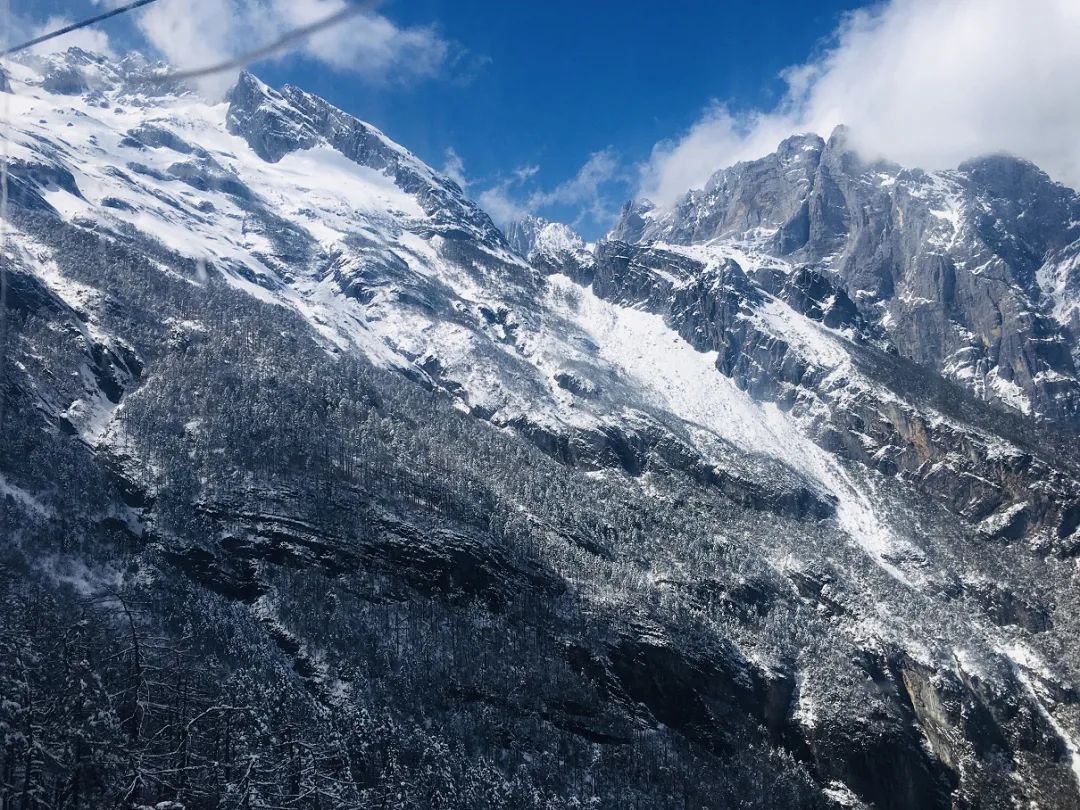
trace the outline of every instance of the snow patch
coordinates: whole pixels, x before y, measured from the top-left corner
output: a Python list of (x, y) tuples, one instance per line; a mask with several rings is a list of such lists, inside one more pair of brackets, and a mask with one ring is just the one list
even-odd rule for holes
[(1053, 676), (1039, 657), (1025, 645), (1019, 642), (1014, 642), (1003, 646), (998, 646), (997, 650), (1011, 662), (1014, 674), (1032, 699), (1040, 713), (1064, 744), (1070, 755), (1070, 766), (1076, 783), (1080, 788), (1080, 744), (1054, 717), (1046, 706), (1046, 699), (1038, 685), (1032, 681), (1028, 673), (1033, 672), (1040, 677), (1049, 680), (1053, 680)]
[[(901, 583), (916, 588), (915, 578), (900, 570), (892, 559), (918, 559), (922, 554), (908, 541), (902, 540), (882, 521), (870, 486), (856, 483), (839, 461), (803, 434), (794, 419), (773, 404), (757, 402), (716, 369), (717, 352), (698, 352), (668, 327), (661, 316), (615, 305), (598, 298), (590, 289), (582, 289), (563, 275), (549, 277), (548, 305), (576, 323), (596, 343), (599, 358), (618, 369), (657, 406), (751, 454), (766, 455), (778, 459), (836, 499), (838, 525), (881, 567)], [(791, 327), (832, 362), (847, 361), (847, 356), (826, 337), (805, 325), (796, 328), (784, 319), (784, 329)], [(575, 310), (563, 304), (571, 290), (577, 291), (579, 303)], [(788, 318), (778, 307), (767, 311), (765, 317)]]
[(4, 477), (0, 474), (0, 500), (10, 497), (19, 505), (26, 510), (46, 519), (55, 514), (51, 507), (44, 505), (35, 497), (25, 490), (7, 481)]

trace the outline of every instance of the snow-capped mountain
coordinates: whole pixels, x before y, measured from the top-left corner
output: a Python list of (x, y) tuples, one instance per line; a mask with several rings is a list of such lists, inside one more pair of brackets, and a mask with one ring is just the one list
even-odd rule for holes
[[(222, 104), (168, 83), (164, 67), (75, 51), (10, 66), (4, 139), (9, 161), (7, 335), (0, 486), (12, 605), (48, 600), (44, 626), (13, 608), (0, 641), (34, 649), (42, 681), (66, 652), (44, 628), (87, 612), (83, 644), (96, 675), (47, 688), (103, 690), (82, 700), (108, 718), (78, 731), (94, 744), (73, 749), (64, 723), (21, 703), (0, 724), (39, 723), (56, 760), (103, 773), (86, 802), (127, 784), (123, 803), (271, 807), (319, 794), (324, 806), (483, 806), (586, 806), (935, 807), (1080, 807), (1080, 602), (1074, 595), (1080, 546), (1077, 349), (1080, 200), (1027, 163), (994, 156), (934, 175), (860, 160), (838, 134), (788, 139), (773, 156), (724, 170), (669, 211), (632, 202), (609, 237), (591, 246), (565, 225), (531, 218), (501, 232), (463, 190), (375, 128), (294, 87), (274, 90), (246, 73)], [(186, 703), (131, 661), (140, 631), (176, 661), (190, 661), (201, 691)], [(4, 764), (63, 784), (62, 765), (24, 766), (17, 745)], [(0, 666), (2, 683), (30, 691), (33, 670)], [(111, 638), (127, 639), (117, 660), (94, 655)], [(194, 778), (176, 783), (178, 750)]]
[(589, 245), (569, 226), (530, 215), (507, 226), (506, 235), (511, 247), (535, 267), (546, 273), (566, 273), (576, 280), (585, 282), (589, 271), (595, 263), (594, 254), (595, 246)]
[(672, 210), (656, 211), (647, 202), (627, 205), (612, 236), (633, 242), (658, 240), (687, 246), (717, 241), (751, 245), (796, 264), (808, 266), (832, 278), (869, 322), (879, 325), (899, 354), (970, 387), (978, 396), (1044, 418), (1076, 424), (1080, 399), (1076, 351), (1080, 296), (1080, 195), (1052, 181), (1032, 163), (1002, 155), (969, 160), (954, 171), (928, 173), (881, 162), (865, 162), (849, 146), (842, 128), (825, 141), (814, 135), (789, 138), (771, 156), (718, 172), (701, 191), (690, 191)]

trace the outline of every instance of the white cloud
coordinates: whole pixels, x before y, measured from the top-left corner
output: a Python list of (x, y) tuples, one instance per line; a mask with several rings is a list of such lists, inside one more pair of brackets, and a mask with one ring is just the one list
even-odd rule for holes
[(453, 147), (447, 147), (444, 154), (444, 163), (441, 169), (441, 173), (449, 177), (453, 180), (463, 189), (467, 188), (469, 184), (468, 178), (465, 173), (464, 161)]
[[(338, 70), (352, 72), (382, 81), (431, 77), (437, 74), (450, 54), (450, 46), (432, 26), (400, 28), (385, 17), (374, 13), (364, 13), (342, 24), (315, 34), (304, 45), (304, 55), (322, 61)], [(349, 4), (344, 0), (272, 0), (271, 4), (289, 28), (309, 25), (345, 9)]]
[(549, 191), (538, 191), (531, 194), (526, 205), (528, 209), (534, 211), (555, 205), (577, 207), (581, 212), (573, 224), (578, 225), (587, 218), (594, 223), (608, 223), (615, 217), (609, 194), (605, 193), (609, 186), (621, 179), (623, 171), (614, 150), (610, 147), (592, 154), (573, 177)]
[(971, 156), (1002, 150), (1033, 160), (1058, 180), (1080, 187), (1080, 95), (1075, 89), (1080, 72), (1080, 3), (1072, 0), (891, 0), (885, 4), (847, 16), (820, 58), (784, 71), (789, 93), (775, 109), (735, 117), (714, 102), (692, 128), (676, 141), (658, 144), (642, 173), (639, 193), (663, 204), (673, 202), (684, 190), (699, 186), (718, 168), (767, 153), (788, 133), (812, 130), (826, 136), (837, 123), (849, 124), (856, 144), (868, 155), (884, 156), (910, 166), (946, 169)]
[[(84, 28), (66, 34), (33, 47), (30, 52), (40, 55), (45, 55), (65, 51), (70, 48), (75, 47), (109, 56), (116, 56), (110, 45), (109, 37), (103, 31), (92, 28)], [(58, 16), (52, 16), (30, 33), (29, 38), (34, 38), (59, 29), (71, 24), (74, 20)]]
[(753, 114), (737, 118), (720, 102), (712, 102), (694, 125), (679, 139), (660, 142), (653, 149), (649, 160), (642, 168), (640, 195), (660, 204), (672, 203), (689, 189), (700, 187), (715, 170), (739, 161), (759, 157), (772, 151), (780, 140), (795, 129), (795, 123), (781, 115)]
[(504, 226), (532, 212), (523, 203), (516, 199), (513, 190), (514, 180), (503, 180), (494, 186), (484, 190), (477, 196), (477, 202), (491, 217), (499, 226)]
[(521, 166), (495, 185), (480, 193), (478, 201), (497, 223), (504, 224), (532, 213), (538, 213), (555, 205), (578, 210), (578, 215), (572, 224), (579, 225), (585, 222), (602, 225), (608, 225), (614, 218), (612, 186), (626, 181), (626, 173), (613, 149), (609, 147), (592, 154), (572, 177), (549, 190), (529, 188), (534, 177), (539, 171), (539, 167), (534, 165)]
[(560, 184), (550, 191), (538, 191), (529, 196), (528, 208), (536, 210), (553, 205), (579, 206), (596, 220), (607, 218), (611, 214), (602, 194), (603, 187), (618, 178), (620, 171), (619, 161), (611, 147), (592, 154), (579, 170), (574, 177)]
[(526, 182), (534, 176), (540, 171), (540, 165), (530, 164), (518, 167), (512, 173), (519, 182)]
[[(164, 0), (138, 15), (138, 26), (151, 45), (178, 69), (199, 69), (234, 58), (277, 40), (291, 30), (321, 21), (348, 8), (345, 0)], [(405, 82), (437, 75), (451, 56), (453, 48), (433, 27), (400, 27), (382, 15), (366, 10), (290, 46), (277, 55), (299, 54), (341, 72), (348, 72), (372, 82)], [(204, 91), (219, 95), (231, 86), (236, 76), (235, 70), (200, 81)]]

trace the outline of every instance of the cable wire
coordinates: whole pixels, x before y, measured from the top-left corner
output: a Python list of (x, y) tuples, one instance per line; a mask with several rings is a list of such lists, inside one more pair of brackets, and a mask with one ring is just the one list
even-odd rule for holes
[[(313, 23), (290, 30), (278, 39), (264, 46), (225, 61), (201, 68), (169, 72), (158, 77), (158, 81), (182, 81), (205, 76), (241, 67), (272, 55), (323, 30), (333, 27), (351, 17), (369, 10), (378, 4), (378, 0), (369, 0), (365, 2), (351, 3), (339, 11)], [(136, 0), (126, 5), (87, 19), (71, 24), (1, 51), (0, 57), (6, 57), (48, 41), (128, 12), (150, 5), (159, 0)]]
[(272, 55), (323, 30), (333, 27), (351, 17), (368, 11), (376, 5), (379, 0), (367, 0), (367, 2), (351, 3), (336, 13), (307, 25), (292, 29), (273, 42), (228, 60), (201, 68), (167, 72), (159, 77), (157, 81), (183, 81), (243, 67)]
[(136, 0), (129, 4), (87, 19), (69, 25), (9, 48), (0, 52), (0, 57), (7, 56), (21, 51), (71, 32), (90, 26), (114, 17), (151, 4), (158, 0)]

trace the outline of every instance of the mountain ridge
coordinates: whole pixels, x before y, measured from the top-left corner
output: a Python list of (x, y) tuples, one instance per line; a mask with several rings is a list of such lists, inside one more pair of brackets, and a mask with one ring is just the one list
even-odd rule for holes
[[(884, 326), (900, 353), (973, 387), (980, 395), (1055, 421), (1075, 423), (1077, 396), (1074, 323), (1078, 309), (1075, 270), (1080, 243), (1080, 197), (1022, 159), (995, 155), (972, 159), (953, 172), (909, 171), (885, 162), (865, 162), (847, 146), (846, 132), (841, 128), (826, 141), (815, 135), (789, 137), (773, 155), (716, 172), (702, 191), (689, 193), (664, 214), (630, 202), (611, 236), (631, 242), (664, 241), (686, 244), (722, 239), (752, 243), (770, 252), (836, 275), (862, 315)], [(1030, 226), (1014, 206), (1023, 198)]]
[[(11, 539), (0, 559), (0, 643), (34, 657), (0, 656), (4, 694), (48, 694), (57, 711), (21, 699), (3, 707), (0, 724), (37, 727), (52, 760), (15, 741), (3, 761), (38, 790), (68, 790), (79, 772), (83, 805), (283, 806), (317, 796), (321, 806), (486, 807), (618, 806), (933, 807), (1080, 806), (1076, 561), (1080, 551), (1080, 463), (1051, 442), (1071, 429), (1008, 410), (911, 347), (881, 313), (895, 300), (861, 283), (884, 266), (861, 241), (880, 233), (850, 215), (869, 198), (884, 224), (900, 215), (963, 276), (949, 218), (938, 183), (912, 173), (858, 192), (866, 168), (827, 143), (724, 175), (651, 236), (626, 223), (592, 247), (562, 224), (533, 221), (502, 234), (460, 189), (372, 127), (293, 87), (277, 91), (246, 75), (223, 105), (149, 81), (145, 61), (124, 70), (82, 52), (12, 66), (11, 342), (5, 380), (0, 524)], [(972, 224), (971, 246), (1031, 270), (1031, 252), (1005, 248), (1064, 239), (1012, 223), (1017, 241), (990, 247)], [(1046, 357), (1035, 325), (996, 358)], [(938, 265), (903, 261), (895, 288), (913, 292)], [(1017, 188), (992, 165), (979, 188)], [(990, 216), (1008, 217), (1009, 200), (986, 198)], [(996, 299), (1019, 307), (1024, 289)], [(839, 246), (839, 271), (824, 261)]]

